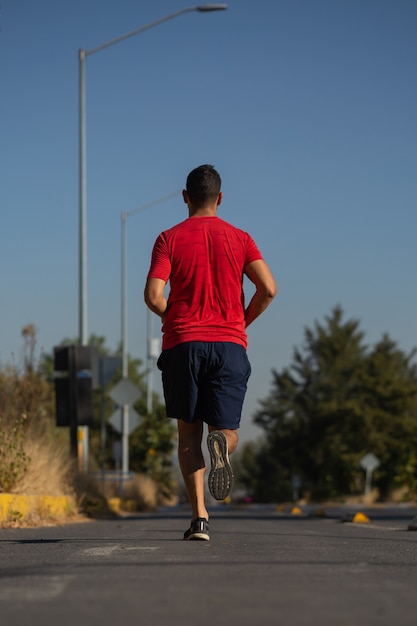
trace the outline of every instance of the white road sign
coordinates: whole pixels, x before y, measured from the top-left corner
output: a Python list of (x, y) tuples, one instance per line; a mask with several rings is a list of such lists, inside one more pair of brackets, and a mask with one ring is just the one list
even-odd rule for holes
[[(115, 410), (109, 419), (109, 422), (113, 428), (116, 432), (123, 433), (123, 412), (122, 408), (120, 408)], [(128, 411), (128, 423), (127, 434), (129, 435), (138, 427), (140, 423), (141, 417), (130, 405)]]
[(372, 453), (369, 453), (362, 457), (363, 458), (359, 461), (362, 468), (366, 471), (368, 471), (373, 472), (378, 466), (379, 468), (380, 463), (379, 459)]
[(109, 395), (112, 399), (116, 403), (121, 406), (128, 405), (133, 405), (141, 395), (140, 391), (136, 385), (131, 381), (127, 378), (123, 378), (110, 390)]

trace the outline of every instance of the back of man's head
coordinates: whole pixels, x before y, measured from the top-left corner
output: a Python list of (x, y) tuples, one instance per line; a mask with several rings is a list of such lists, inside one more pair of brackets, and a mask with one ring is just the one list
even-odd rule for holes
[(190, 203), (195, 207), (204, 207), (213, 202), (218, 198), (221, 187), (221, 180), (220, 176), (213, 166), (206, 164), (196, 168), (189, 173), (186, 183), (186, 189)]

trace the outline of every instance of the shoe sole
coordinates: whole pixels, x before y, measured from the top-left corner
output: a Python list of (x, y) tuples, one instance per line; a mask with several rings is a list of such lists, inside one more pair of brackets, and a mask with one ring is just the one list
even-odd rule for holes
[(195, 533), (185, 538), (185, 540), (202, 540), (209, 541), (210, 538), (209, 535), (208, 535), (204, 533)]
[(207, 444), (210, 455), (211, 463), (211, 470), (208, 479), (208, 484), (209, 490), (214, 499), (219, 500), (224, 500), (229, 493), (233, 483), (233, 473), (229, 459), (227, 441), (225, 435), (219, 431), (211, 431), (207, 438)]

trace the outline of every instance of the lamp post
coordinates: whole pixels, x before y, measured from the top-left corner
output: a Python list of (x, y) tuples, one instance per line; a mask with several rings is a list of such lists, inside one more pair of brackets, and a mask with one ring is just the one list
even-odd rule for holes
[[(127, 242), (126, 231), (127, 217), (134, 214), (142, 211), (168, 199), (179, 193), (179, 190), (168, 195), (148, 203), (130, 211), (121, 213), (121, 324), (122, 346), (122, 380), (128, 381), (128, 334), (127, 311)], [(122, 472), (128, 472), (128, 439), (129, 405), (125, 404), (121, 407), (122, 435)], [(149, 321), (148, 323), (148, 333), (149, 331)], [(149, 387), (149, 377), (147, 381)]]
[(94, 48), (89, 50), (79, 49), (79, 56), (79, 341), (81, 345), (88, 345), (87, 318), (87, 257), (86, 216), (87, 212), (86, 205), (86, 116), (85, 79), (85, 61), (87, 57), (131, 37), (141, 33), (164, 22), (191, 11), (210, 12), (228, 9), (226, 4), (214, 4), (208, 3), (203, 5), (185, 8), (170, 14)]

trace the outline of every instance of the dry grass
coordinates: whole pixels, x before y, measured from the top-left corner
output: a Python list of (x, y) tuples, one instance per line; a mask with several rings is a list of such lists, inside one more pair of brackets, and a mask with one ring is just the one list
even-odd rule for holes
[(24, 493), (28, 495), (48, 495), (52, 496), (75, 495), (70, 481), (74, 471), (74, 461), (70, 458), (69, 454), (61, 443), (53, 438), (46, 432), (40, 433), (29, 430), (24, 441), (24, 450), (29, 459), (28, 469), (18, 482), (13, 490), (14, 493)]
[(161, 504), (157, 484), (149, 477), (144, 474), (134, 474), (132, 480), (124, 481), (121, 486), (118, 482), (106, 482), (101, 490), (106, 499), (117, 498), (121, 498), (121, 507), (123, 510), (138, 511), (140, 510), (145, 511), (154, 510)]
[[(75, 468), (75, 463), (69, 455), (69, 448), (59, 432), (46, 420), (41, 420), (35, 428), (29, 423), (21, 443), (26, 461), (26, 471), (20, 471), (12, 488), (8, 489), (8, 497), (15, 498), (8, 515), (1, 518), (0, 527), (32, 527), (80, 521), (81, 517), (79, 513), (78, 499), (73, 486), (73, 479)], [(2, 456), (2, 462), (6, 464), (13, 460), (5, 452)]]

